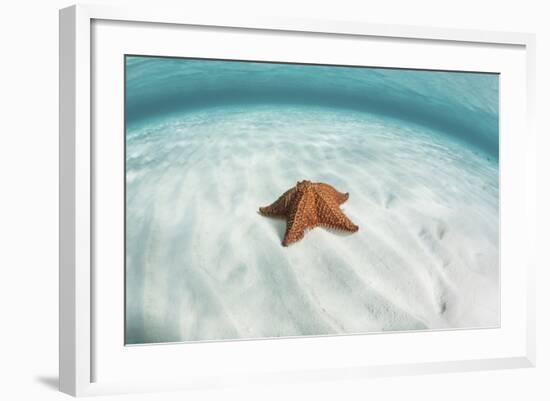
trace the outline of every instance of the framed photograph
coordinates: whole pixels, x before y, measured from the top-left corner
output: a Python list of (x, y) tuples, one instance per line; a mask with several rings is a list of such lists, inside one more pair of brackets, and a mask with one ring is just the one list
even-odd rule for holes
[(117, 9), (101, 6), (75, 6), (60, 10), (60, 390), (75, 395), (166, 390), (535, 366), (534, 312), (534, 133), (531, 128), (534, 79), (534, 36), (529, 34), (443, 29), (347, 22), (204, 16), (139, 8)]

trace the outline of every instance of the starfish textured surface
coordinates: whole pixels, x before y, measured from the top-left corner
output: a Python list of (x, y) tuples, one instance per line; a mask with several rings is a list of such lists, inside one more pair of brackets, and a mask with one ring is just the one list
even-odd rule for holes
[(349, 193), (342, 193), (326, 183), (315, 183), (305, 180), (297, 183), (295, 187), (288, 190), (269, 206), (259, 208), (260, 213), (266, 216), (287, 218), (287, 225), (285, 235), (282, 243), (284, 247), (301, 240), (304, 236), (306, 231), (315, 227), (320, 226), (350, 232), (358, 232), (358, 227), (341, 211), (340, 207), (349, 197)]

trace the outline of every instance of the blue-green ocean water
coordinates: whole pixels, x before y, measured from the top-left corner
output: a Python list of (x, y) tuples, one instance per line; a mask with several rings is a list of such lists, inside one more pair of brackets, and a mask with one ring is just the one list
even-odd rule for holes
[(131, 127), (136, 127), (143, 120), (173, 112), (191, 111), (215, 106), (237, 104), (268, 104), (317, 105), (346, 110), (365, 111), (425, 126), (468, 142), (498, 159), (499, 139), (499, 79), (498, 74), (328, 66), (183, 59), (174, 58), (128, 57), (126, 61), (126, 122)]
[[(389, 331), (491, 327), (499, 325), (499, 76), (494, 74), (264, 63), (127, 56), (126, 65), (126, 340), (128, 344), (363, 333)], [(361, 228), (354, 235), (343, 235), (318, 228), (311, 231), (299, 243), (287, 248), (280, 246), (286, 222), (261, 216), (256, 212), (300, 180), (325, 181), (351, 197), (342, 207), (347, 216)]]

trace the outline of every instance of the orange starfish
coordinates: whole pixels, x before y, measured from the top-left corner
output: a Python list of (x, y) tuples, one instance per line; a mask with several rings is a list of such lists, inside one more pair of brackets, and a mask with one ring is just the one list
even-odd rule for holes
[(260, 207), (259, 211), (262, 215), (276, 217), (283, 217), (287, 219), (286, 231), (282, 245), (287, 246), (298, 241), (304, 237), (306, 230), (320, 226), (352, 232), (356, 232), (359, 228), (344, 215), (339, 206), (349, 198), (349, 193), (341, 193), (328, 184), (320, 183), (313, 183), (307, 180), (303, 180), (280, 196), (274, 203), (266, 207)]

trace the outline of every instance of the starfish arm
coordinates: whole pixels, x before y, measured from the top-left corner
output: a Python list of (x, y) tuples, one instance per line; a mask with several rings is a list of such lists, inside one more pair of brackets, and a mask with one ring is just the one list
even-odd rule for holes
[(330, 185), (323, 183), (315, 183), (316, 190), (324, 195), (325, 198), (331, 198), (335, 199), (338, 204), (340, 205), (347, 201), (349, 197), (349, 193), (342, 193), (338, 191)]
[(341, 211), (337, 202), (329, 197), (323, 196), (323, 194), (318, 192), (315, 198), (318, 217), (319, 221), (319, 225), (330, 228), (351, 232), (357, 232), (359, 227), (356, 225)]
[(283, 217), (288, 215), (290, 206), (294, 197), (296, 192), (296, 188), (291, 188), (278, 198), (275, 202), (268, 206), (259, 208), (260, 213), (266, 216)]
[(307, 191), (305, 192), (296, 194), (296, 197), (289, 211), (286, 230), (284, 238), (282, 242), (283, 246), (287, 246), (302, 239), (304, 236), (307, 229), (316, 226), (315, 199), (315, 194), (311, 191)]

